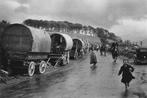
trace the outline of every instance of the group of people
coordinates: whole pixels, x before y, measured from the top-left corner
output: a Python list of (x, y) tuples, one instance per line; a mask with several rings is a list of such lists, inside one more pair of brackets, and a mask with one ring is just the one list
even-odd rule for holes
[[(132, 74), (132, 73), (134, 70), (134, 69), (131, 64), (130, 64), (128, 59), (124, 59), (123, 62), (123, 64), (120, 69), (118, 73), (118, 75), (122, 75), (122, 77), (121, 82), (124, 83), (126, 90), (129, 86), (129, 84), (133, 78), (134, 80), (135, 78)], [(114, 61), (112, 62), (116, 63), (117, 59), (118, 55), (119, 56), (118, 44), (119, 43), (115, 42), (113, 43), (112, 43), (111, 47), (111, 51), (112, 57)], [(92, 49), (90, 57), (90, 64), (92, 64), (91, 68), (94, 69), (97, 67), (96, 65), (98, 61), (97, 60), (96, 53), (95, 55), (94, 49)], [(105, 49), (103, 49), (107, 47), (102, 47), (103, 51), (105, 51)], [(100, 55), (101, 53), (101, 48), (100, 50)], [(104, 55), (106, 56), (105, 52)]]

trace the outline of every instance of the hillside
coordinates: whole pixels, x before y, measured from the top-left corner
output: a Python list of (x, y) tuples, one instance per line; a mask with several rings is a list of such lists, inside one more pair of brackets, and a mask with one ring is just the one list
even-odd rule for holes
[(28, 19), (23, 22), (26, 25), (31, 26), (37, 28), (43, 29), (50, 32), (64, 32), (72, 34), (76, 34), (74, 33), (78, 34), (90, 36), (95, 37), (99, 37), (103, 43), (103, 41), (119, 41), (122, 39), (114, 34), (115, 33), (110, 32), (107, 30), (103, 28), (98, 27), (96, 28), (95, 28), (91, 26), (87, 26), (77, 23), (73, 23), (66, 21), (55, 21), (39, 20)]

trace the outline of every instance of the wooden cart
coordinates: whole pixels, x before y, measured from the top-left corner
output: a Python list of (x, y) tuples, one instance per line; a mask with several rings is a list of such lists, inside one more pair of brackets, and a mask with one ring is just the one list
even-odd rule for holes
[(81, 40), (83, 39), (77, 38), (73, 38), (73, 46), (70, 52), (70, 58), (78, 59), (76, 58), (81, 57), (82, 57), (84, 53), (84, 51), (85, 43)]
[(51, 41), (52, 39), (51, 48), (51, 53), (49, 54), (50, 56), (50, 61), (52, 65), (57, 66), (61, 65), (65, 65), (69, 63), (69, 53), (73, 46), (73, 42), (71, 37), (69, 35), (61, 33), (59, 33), (53, 32), (55, 33), (51, 33)]
[(2, 44), (3, 56), (3, 60), (4, 62), (2, 63), (7, 69), (12, 71), (19, 70), (25, 71), (29, 76), (33, 76), (35, 72), (36, 71), (40, 73), (44, 73), (49, 60), (50, 60), (49, 56), (51, 48), (51, 39), (49, 34), (48, 33), (38, 29), (33, 28), (20, 24), (12, 24), (6, 28), (2, 36)]

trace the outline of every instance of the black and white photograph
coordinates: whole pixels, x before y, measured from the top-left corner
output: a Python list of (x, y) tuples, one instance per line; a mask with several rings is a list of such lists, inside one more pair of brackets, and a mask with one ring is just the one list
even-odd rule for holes
[(147, 0), (0, 0), (0, 98), (147, 98)]

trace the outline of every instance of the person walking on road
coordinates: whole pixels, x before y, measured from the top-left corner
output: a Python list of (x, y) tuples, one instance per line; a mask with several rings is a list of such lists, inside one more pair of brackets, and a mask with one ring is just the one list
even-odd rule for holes
[(103, 43), (100, 48), (100, 53), (102, 57), (102, 55), (106, 56), (106, 47), (105, 43)]
[(120, 69), (118, 75), (121, 75), (122, 73), (122, 77), (121, 82), (124, 83), (126, 90), (129, 86), (129, 84), (133, 78), (134, 80), (135, 78), (132, 74), (132, 73), (134, 70), (134, 68), (128, 63), (128, 59), (124, 59), (123, 62), (123, 64)]
[(114, 61), (115, 63), (119, 54), (118, 48), (118, 44), (119, 43), (116, 42), (112, 43), (111, 48), (112, 57)]
[(90, 64), (92, 64), (91, 68), (94, 69), (96, 68), (97, 60), (97, 58), (93, 48), (92, 48), (90, 56)]

